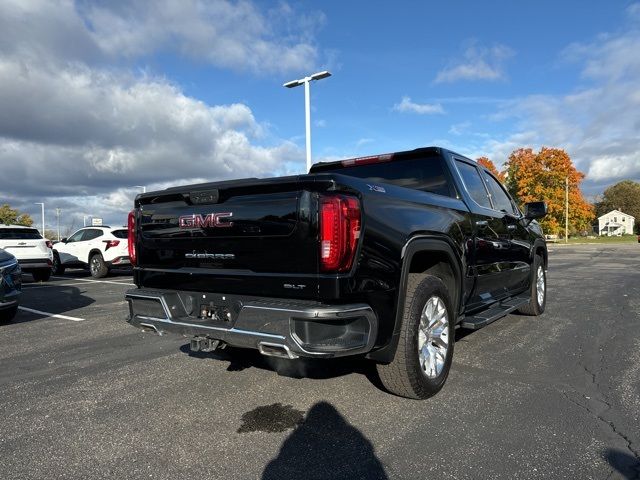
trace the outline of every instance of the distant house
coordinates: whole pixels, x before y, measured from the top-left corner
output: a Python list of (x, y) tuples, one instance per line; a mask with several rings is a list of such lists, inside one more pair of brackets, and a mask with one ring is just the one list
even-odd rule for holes
[(598, 234), (602, 236), (618, 236), (626, 234), (633, 234), (635, 218), (618, 210), (612, 210), (598, 218)]

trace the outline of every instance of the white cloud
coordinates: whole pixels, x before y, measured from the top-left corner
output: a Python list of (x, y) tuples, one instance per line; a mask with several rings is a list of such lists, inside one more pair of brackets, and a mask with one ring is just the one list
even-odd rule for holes
[(375, 140), (371, 138), (361, 138), (357, 140), (355, 144), (356, 149), (370, 143), (373, 143)]
[(561, 53), (561, 58), (578, 66), (584, 84), (569, 93), (557, 95), (530, 95), (502, 104), (493, 119), (515, 123), (514, 133), (471, 147), (475, 152), (487, 155), (498, 164), (503, 163), (514, 148), (529, 146), (537, 149), (543, 146), (564, 148), (570, 155), (577, 168), (586, 174), (584, 189), (589, 195), (601, 192), (603, 188), (624, 179), (640, 180), (640, 57), (637, 53), (640, 49), (640, 26), (637, 21), (640, 3), (627, 9), (629, 20), (623, 29), (617, 32), (600, 35), (591, 42), (572, 44)]
[(438, 114), (445, 114), (444, 110), (440, 104), (419, 104), (412, 101), (410, 97), (404, 96), (400, 103), (395, 103), (392, 110), (404, 113), (414, 113), (423, 115)]
[(76, 4), (70, 0), (8, 0), (0, 3), (0, 52), (18, 54), (27, 58), (53, 58), (65, 61), (78, 60), (89, 63), (104, 63), (122, 59), (135, 59), (159, 52), (171, 51), (192, 59), (225, 68), (252, 71), (256, 73), (297, 73), (321, 66), (314, 36), (326, 20), (321, 12), (300, 15), (291, 7), (284, 3), (267, 10), (259, 8), (250, 1), (233, 2), (226, 0), (137, 0), (127, 2), (113, 1), (96, 3), (80, 2)]
[(483, 80), (490, 81), (503, 80), (507, 77), (504, 71), (504, 65), (507, 60), (513, 56), (515, 52), (510, 48), (504, 45), (496, 44), (491, 47), (484, 47), (473, 42), (466, 48), (462, 59), (452, 61), (443, 69), (439, 71), (433, 83), (449, 83), (464, 80)]
[(112, 56), (138, 57), (163, 49), (175, 50), (189, 57), (206, 61), (218, 66), (239, 69), (248, 69), (258, 72), (295, 72), (315, 67), (319, 55), (311, 36), (324, 22), (324, 16), (319, 13), (304, 17), (297, 16), (293, 9), (285, 3), (265, 13), (248, 1), (234, 2), (223, 0), (200, 1), (196, 0), (138, 0), (133, 2), (110, 2), (85, 6), (80, 9), (82, 16), (91, 26), (91, 36), (103, 51)]
[(466, 121), (451, 125), (448, 132), (454, 135), (459, 136), (463, 134), (468, 130), (471, 125), (471, 122), (467, 121)]
[[(157, 31), (158, 15), (177, 14), (176, 23), (185, 22), (199, 7), (204, 19), (218, 18), (224, 27), (219, 33), (232, 42), (256, 42), (261, 45), (250, 51), (241, 51), (234, 57), (206, 57), (213, 63), (234, 68), (263, 69), (263, 62), (272, 62), (270, 70), (295, 68), (316, 57), (311, 51), (300, 64), (295, 58), (296, 45), (307, 45), (299, 37), (290, 33), (305, 24), (310, 28), (318, 22), (316, 18), (298, 18), (283, 4), (275, 10), (262, 14), (248, 2), (233, 3), (225, 2), (180, 3), (184, 11), (178, 13), (173, 2), (121, 4), (114, 2), (105, 3), (102, 11), (82, 5), (82, 17), (70, 1), (36, 2), (10, 1), (0, 3), (0, 168), (0, 199), (26, 211), (35, 212), (34, 201), (44, 201), (48, 208), (61, 207), (66, 220), (90, 214), (103, 216), (107, 222), (121, 223), (137, 192), (133, 185), (146, 185), (149, 190), (180, 184), (256, 176), (262, 177), (299, 171), (304, 163), (302, 150), (289, 141), (272, 138), (266, 123), (257, 122), (249, 106), (240, 103), (209, 105), (185, 94), (181, 88), (164, 78), (119, 67), (111, 56), (150, 54), (153, 42), (161, 40)], [(177, 38), (186, 31), (172, 30), (171, 37), (181, 49), (191, 45), (192, 37)], [(154, 39), (136, 38), (136, 24)], [(287, 35), (279, 37), (273, 25), (279, 22)], [(153, 13), (145, 16), (145, 4)], [(50, 224), (54, 215), (46, 215)], [(258, 49), (270, 50), (262, 55)]]
[(640, 20), (640, 2), (630, 4), (627, 8), (627, 14), (630, 20)]

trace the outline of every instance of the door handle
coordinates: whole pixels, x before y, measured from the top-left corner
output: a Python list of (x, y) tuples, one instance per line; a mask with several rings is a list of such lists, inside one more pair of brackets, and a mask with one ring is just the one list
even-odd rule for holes
[(488, 225), (488, 221), (484, 220), (479, 220), (475, 222), (476, 226), (481, 227), (487, 227)]
[(507, 224), (507, 229), (510, 230), (516, 230), (517, 226), (512, 224), (508, 225)]

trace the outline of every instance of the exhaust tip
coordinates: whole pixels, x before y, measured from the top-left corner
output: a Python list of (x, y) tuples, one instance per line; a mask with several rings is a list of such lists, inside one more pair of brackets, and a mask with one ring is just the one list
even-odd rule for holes
[(147, 323), (140, 323), (140, 327), (141, 327), (143, 331), (150, 331), (155, 333), (162, 337), (163, 333), (163, 332), (156, 327), (155, 325)]
[(264, 342), (260, 342), (258, 345), (258, 349), (260, 353), (266, 356), (270, 356), (274, 357), (292, 359), (298, 358), (298, 356), (289, 349), (286, 345)]

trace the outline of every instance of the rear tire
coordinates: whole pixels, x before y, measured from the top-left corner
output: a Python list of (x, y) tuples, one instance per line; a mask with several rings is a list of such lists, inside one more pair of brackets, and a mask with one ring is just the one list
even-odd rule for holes
[(101, 254), (95, 253), (89, 260), (89, 266), (90, 272), (92, 277), (97, 278), (102, 278), (106, 276), (109, 272), (109, 268), (105, 263), (103, 258)]
[(536, 255), (532, 266), (533, 272), (530, 288), (530, 299), (528, 304), (519, 308), (518, 312), (525, 315), (536, 316), (540, 315), (544, 312), (546, 304), (547, 288), (546, 273), (543, 260), (540, 255)]
[(2, 310), (0, 310), (0, 322), (8, 322), (12, 320), (15, 316), (17, 314), (18, 306), (15, 306), (8, 309)]
[(44, 269), (34, 270), (32, 273), (33, 277), (36, 282), (44, 282), (49, 280), (51, 275), (51, 269), (47, 268), (48, 269)]
[(53, 255), (54, 259), (53, 257), (52, 273), (55, 275), (63, 275), (65, 271), (65, 267), (61, 264), (60, 258), (58, 252), (54, 252)]
[(436, 394), (443, 386), (448, 376), (452, 361), (454, 345), (454, 326), (455, 318), (450, 294), (442, 281), (435, 276), (422, 274), (409, 274), (399, 341), (393, 361), (388, 364), (377, 364), (377, 370), (383, 385), (390, 392), (399, 396), (415, 399), (426, 399)]

